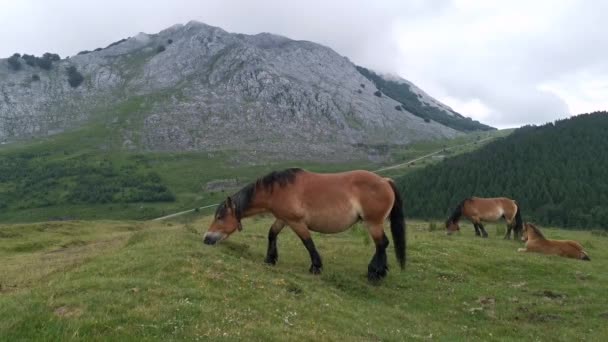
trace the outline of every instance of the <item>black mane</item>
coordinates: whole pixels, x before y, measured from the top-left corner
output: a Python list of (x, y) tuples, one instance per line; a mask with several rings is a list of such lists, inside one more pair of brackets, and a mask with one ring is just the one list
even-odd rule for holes
[(217, 207), (215, 214), (216, 218), (222, 218), (226, 213), (228, 202), (230, 199), (235, 208), (235, 216), (240, 220), (243, 214), (249, 207), (255, 195), (256, 189), (260, 188), (267, 191), (272, 192), (275, 185), (283, 187), (294, 182), (297, 174), (304, 170), (298, 168), (291, 168), (280, 171), (274, 171), (266, 175), (247, 185), (231, 196)]
[(462, 200), (455, 209), (450, 216), (446, 222), (446, 224), (453, 223), (454, 223), (459, 220), (462, 215), (462, 212), (464, 204), (470, 198), (465, 198), (467, 199)]

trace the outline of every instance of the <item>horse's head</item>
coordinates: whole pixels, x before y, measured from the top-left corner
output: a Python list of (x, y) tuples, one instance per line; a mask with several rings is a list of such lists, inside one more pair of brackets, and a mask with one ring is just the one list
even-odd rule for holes
[(521, 238), (521, 239), (523, 242), (527, 242), (528, 241), (528, 237), (529, 231), (533, 228), (529, 226), (534, 226), (531, 224), (526, 222), (523, 227)]
[(221, 203), (216, 211), (214, 218), (208, 230), (204, 235), (203, 240), (204, 244), (212, 245), (227, 238), (231, 234), (237, 230), (242, 230), (242, 226), (240, 220), (236, 214), (236, 208), (230, 196), (222, 203)]
[(445, 226), (446, 224), (446, 234), (449, 235), (450, 235), (455, 232), (459, 232), (460, 230), (460, 226), (459, 228), (458, 222), (447, 220)]

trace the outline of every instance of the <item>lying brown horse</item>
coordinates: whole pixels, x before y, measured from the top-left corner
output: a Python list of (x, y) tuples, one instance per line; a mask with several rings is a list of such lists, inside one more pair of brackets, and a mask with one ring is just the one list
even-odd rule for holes
[(523, 230), (522, 241), (526, 242), (525, 248), (519, 248), (517, 252), (533, 252), (559, 256), (583, 260), (590, 261), (589, 257), (578, 242), (570, 240), (552, 240), (546, 239), (540, 230), (534, 224), (526, 223)]
[(331, 174), (320, 174), (294, 168), (271, 173), (246, 186), (228, 198), (218, 206), (214, 219), (204, 237), (204, 243), (212, 245), (226, 238), (235, 231), (242, 229), (241, 219), (262, 213), (271, 213), (277, 219), (271, 227), (268, 236), (268, 248), (265, 261), (270, 264), (275, 264), (278, 258), (277, 245), (277, 236), (286, 224), (299, 236), (310, 255), (312, 265), (309, 270), (312, 274), (320, 274), (322, 267), (321, 258), (312, 240), (310, 231), (322, 233), (336, 233), (344, 231), (360, 220), (364, 222), (376, 246), (376, 252), (368, 266), (368, 280), (378, 280), (387, 275), (387, 260), (386, 249), (389, 243), (384, 233), (384, 220), (389, 218), (396, 256), (402, 269), (405, 265), (406, 239), (405, 223), (401, 197), (392, 180), (367, 171), (355, 171)]
[(464, 200), (458, 205), (446, 222), (447, 235), (460, 230), (458, 223), (462, 216), (464, 216), (473, 223), (476, 235), (486, 238), (488, 235), (481, 221), (490, 222), (494, 222), (503, 217), (507, 223), (507, 231), (504, 239), (511, 239), (511, 230), (514, 230), (514, 238), (517, 239), (521, 234), (523, 227), (520, 209), (515, 201), (504, 197), (496, 198), (484, 198), (472, 197)]

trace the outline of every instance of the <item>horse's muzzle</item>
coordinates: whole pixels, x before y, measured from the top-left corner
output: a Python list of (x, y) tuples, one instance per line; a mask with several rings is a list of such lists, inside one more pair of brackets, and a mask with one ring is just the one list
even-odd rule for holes
[(204, 235), (203, 242), (204, 244), (209, 245), (213, 245), (222, 240), (223, 238), (222, 234), (216, 233), (207, 233)]

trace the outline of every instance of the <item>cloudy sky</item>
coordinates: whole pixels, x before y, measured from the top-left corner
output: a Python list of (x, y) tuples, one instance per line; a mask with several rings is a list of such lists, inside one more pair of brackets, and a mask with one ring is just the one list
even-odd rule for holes
[(55, 0), (0, 0), (0, 42), (0, 56), (7, 57), (15, 52), (40, 54), (47, 51), (59, 53), (62, 57), (86, 49), (93, 49), (139, 32), (154, 33), (174, 24), (197, 20), (234, 32), (247, 33), (272, 32), (296, 39), (311, 40), (331, 47), (356, 63), (384, 72), (394, 73), (412, 81), (430, 94), (464, 114), (497, 127), (511, 127), (529, 123), (539, 124), (578, 113), (608, 109), (608, 19), (608, 1), (574, 0), (495, 1), (491, 0), (315, 0), (297, 1), (275, 0), (107, 0), (101, 1)]

